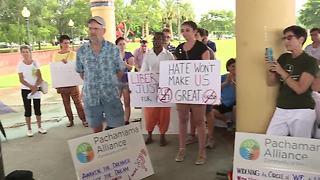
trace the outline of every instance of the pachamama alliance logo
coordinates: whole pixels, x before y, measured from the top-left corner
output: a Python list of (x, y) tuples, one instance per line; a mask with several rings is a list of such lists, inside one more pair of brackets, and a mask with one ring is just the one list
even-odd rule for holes
[(240, 153), (241, 157), (247, 160), (254, 160), (258, 159), (258, 158), (260, 154), (260, 147), (258, 142), (252, 139), (248, 139), (244, 141), (243, 141), (240, 146)]
[(82, 163), (87, 163), (93, 160), (94, 158), (94, 152), (92, 146), (88, 143), (84, 142), (86, 143), (80, 143), (82, 144), (78, 145), (76, 152), (78, 160)]

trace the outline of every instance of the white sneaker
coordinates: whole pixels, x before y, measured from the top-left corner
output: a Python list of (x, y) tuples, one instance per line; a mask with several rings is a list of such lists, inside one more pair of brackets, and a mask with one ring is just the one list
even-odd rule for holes
[(46, 130), (42, 128), (38, 128), (38, 132), (41, 134), (46, 134), (48, 132)]
[(32, 137), (33, 135), (33, 134), (32, 130), (27, 130), (27, 135), (28, 137)]

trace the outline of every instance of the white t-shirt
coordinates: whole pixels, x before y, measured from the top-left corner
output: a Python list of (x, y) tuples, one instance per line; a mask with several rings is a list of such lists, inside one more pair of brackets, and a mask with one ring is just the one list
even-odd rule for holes
[[(17, 69), (18, 73), (22, 73), (23, 77), (24, 80), (31, 85), (35, 85), (37, 80), (37, 78), (36, 73), (39, 68), (40, 70), (40, 68), (39, 64), (35, 61), (29, 65), (26, 64), (22, 61), (20, 61)], [(22, 84), (21, 87), (21, 89), (25, 89), (30, 90), (30, 88)]]
[(153, 50), (153, 49), (150, 50), (145, 54), (142, 65), (140, 72), (145, 72), (149, 71), (154, 72), (159, 72), (160, 70), (160, 61), (170, 60), (174, 60), (174, 56), (167, 50), (163, 48), (162, 52), (157, 56)]
[(305, 48), (305, 52), (311, 56), (317, 59), (318, 63), (320, 62), (320, 46), (316, 48), (313, 47), (311, 43), (310, 45), (309, 45)]

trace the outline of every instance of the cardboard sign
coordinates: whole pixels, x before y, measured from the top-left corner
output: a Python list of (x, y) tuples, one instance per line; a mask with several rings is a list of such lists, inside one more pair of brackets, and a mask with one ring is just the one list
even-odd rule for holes
[(233, 179), (276, 179), (301, 180), (305, 179), (309, 180), (320, 180), (320, 170), (319, 166), (320, 158), (320, 141), (315, 139), (300, 138), (281, 136), (271, 136), (259, 134), (243, 133), (236, 133), (234, 157), (234, 168)]
[(98, 133), (89, 135), (68, 141), (69, 146), (74, 164), (78, 180), (110, 180), (114, 179), (137, 180), (142, 179), (151, 175), (155, 173), (154, 172), (149, 156), (148, 152), (143, 139), (139, 123), (131, 123), (129, 125)]
[(162, 103), (175, 103), (198, 104), (220, 104), (221, 85), (220, 66), (220, 62), (216, 60), (177, 60), (173, 61), (160, 61), (160, 77), (159, 84), (160, 88), (158, 94), (158, 101)]
[(158, 97), (159, 81), (159, 73), (151, 72), (130, 72), (132, 73), (128, 73), (128, 76), (129, 88), (131, 92), (130, 95), (130, 100), (131, 106), (136, 107), (168, 107), (172, 105), (168, 104), (164, 104), (160, 103), (157, 101)]
[(55, 88), (62, 87), (66, 87), (82, 85), (83, 83), (83, 81), (80, 76), (75, 70), (75, 61), (68, 61), (66, 64), (59, 62), (50, 63), (50, 67), (52, 80), (52, 87)]

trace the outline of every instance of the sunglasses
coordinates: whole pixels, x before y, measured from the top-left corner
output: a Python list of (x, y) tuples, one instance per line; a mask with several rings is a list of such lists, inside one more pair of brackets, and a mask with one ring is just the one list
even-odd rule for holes
[(282, 40), (286, 40), (290, 41), (291, 40), (295, 37), (297, 38), (297, 36), (293, 35), (289, 35), (281, 38)]

